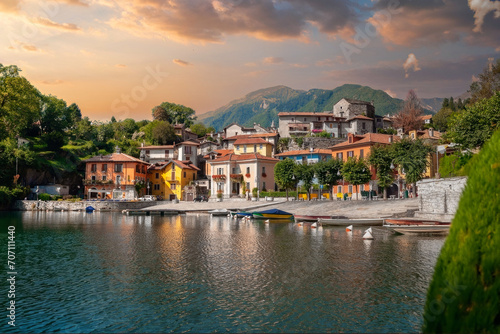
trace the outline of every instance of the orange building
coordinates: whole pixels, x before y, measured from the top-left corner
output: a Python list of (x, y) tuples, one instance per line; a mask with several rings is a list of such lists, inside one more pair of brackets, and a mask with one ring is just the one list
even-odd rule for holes
[(123, 153), (111, 153), (113, 154), (95, 156), (86, 160), (86, 170), (84, 182), (85, 188), (85, 193), (89, 199), (134, 199), (137, 195), (135, 189), (136, 182), (146, 182), (148, 163)]
[[(351, 157), (362, 158), (366, 160), (370, 152), (371, 148), (377, 144), (381, 144), (390, 145), (394, 142), (399, 140), (399, 136), (374, 133), (369, 133), (362, 135), (354, 135), (350, 133), (348, 135), (347, 141), (330, 147), (332, 151), (332, 157), (339, 159), (345, 162)], [(347, 193), (352, 195), (354, 190), (359, 192), (355, 197), (360, 197), (361, 191), (375, 190), (376, 186), (376, 169), (370, 166), (370, 170), (372, 175), (372, 181), (364, 185), (355, 188), (353, 185), (345, 181), (340, 181), (340, 185), (334, 187), (334, 193), (341, 194)]]

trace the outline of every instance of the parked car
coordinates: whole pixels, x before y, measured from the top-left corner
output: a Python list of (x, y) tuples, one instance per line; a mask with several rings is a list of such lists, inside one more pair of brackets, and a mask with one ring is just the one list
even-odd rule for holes
[(154, 201), (156, 200), (156, 196), (150, 195), (145, 195), (142, 197), (138, 199), (141, 201)]
[(196, 196), (198, 197), (194, 198), (194, 202), (204, 202), (202, 201), (208, 202), (208, 197), (204, 195), (199, 195), (201, 196)]

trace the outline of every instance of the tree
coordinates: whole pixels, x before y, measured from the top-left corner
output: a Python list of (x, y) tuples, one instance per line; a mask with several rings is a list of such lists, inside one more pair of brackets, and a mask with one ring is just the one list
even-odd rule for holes
[(410, 90), (407, 96), (403, 106), (399, 113), (394, 116), (393, 126), (396, 128), (402, 128), (405, 134), (413, 130), (419, 130), (423, 126), (423, 122), (420, 118), (422, 111), (421, 103), (418, 97), (414, 91)]
[(212, 127), (206, 128), (206, 126), (202, 123), (197, 123), (192, 125), (191, 124), (190, 131), (198, 135), (198, 137), (203, 137), (209, 133), (211, 133), (215, 132), (215, 129)]
[(479, 153), (472, 167), (475, 172), (470, 174), (465, 188), (461, 196), (458, 208), (445, 243), (441, 250), (428, 291), (424, 311), (423, 333), (498, 333), (500, 329), (500, 310), (499, 306), (500, 286), (500, 252), (498, 246), (500, 242), (500, 208), (499, 184), (500, 185), (499, 159), (500, 153), (500, 131), (497, 131)]
[(368, 158), (368, 163), (376, 169), (376, 173), (377, 181), (379, 187), (383, 188), (383, 198), (387, 200), (387, 187), (391, 186), (394, 181), (394, 173), (391, 168), (394, 158), (394, 151), (392, 146), (386, 145), (381, 145), (377, 144), (371, 148), (370, 154)]
[(153, 121), (153, 126), (151, 134), (151, 140), (153, 144), (161, 145), (165, 145), (174, 143), (177, 139), (177, 135), (176, 135), (174, 127), (170, 123), (162, 121), (158, 121), (155, 125)]
[(447, 139), (461, 145), (466, 149), (471, 149), (482, 146), (492, 135), (496, 129), (500, 128), (500, 92), (496, 92), (491, 98), (482, 100), (472, 105), (468, 105), (465, 109), (450, 120), (449, 127), (447, 134)]
[(276, 183), (281, 189), (285, 189), (286, 193), (287, 200), (288, 202), (288, 189), (295, 187), (299, 180), (295, 173), (296, 167), (296, 163), (291, 159), (287, 158), (287, 159), (281, 161), (276, 164), (274, 168), (274, 179)]
[(73, 103), (68, 107), (67, 107), (64, 113), (64, 117), (66, 120), (68, 130), (69, 129), (73, 129), (78, 122), (82, 119), (82, 116), (81, 111), (77, 104)]
[(58, 132), (60, 133), (64, 131), (68, 125), (65, 115), (67, 108), (66, 102), (63, 100), (51, 95), (46, 96), (42, 96), (42, 106), (40, 118), (40, 126), (43, 133), (47, 134), (53, 132)]
[(479, 80), (472, 83), (469, 91), (471, 94), (471, 103), (475, 103), (481, 100), (490, 98), (496, 94), (500, 89), (500, 59), (497, 59), (495, 63), (490, 63), (485, 69), (484, 67), (483, 73), (479, 74)]
[(39, 119), (41, 94), (30, 82), (19, 74), (20, 70), (16, 65), (6, 66), (0, 65), (0, 140), (6, 138), (7, 136), (14, 137), (18, 135), (23, 136), (35, 121)]
[(435, 129), (442, 132), (446, 132), (448, 128), (448, 124), (451, 116), (453, 115), (453, 111), (452, 109), (443, 107), (432, 117), (432, 122), (434, 126)]
[(153, 118), (156, 120), (166, 121), (172, 124), (183, 124), (187, 127), (190, 127), (197, 118), (194, 110), (190, 108), (185, 106), (167, 102), (163, 102), (158, 106), (154, 107), (152, 111), (153, 113)]
[(320, 184), (329, 186), (330, 192), (330, 197), (333, 201), (333, 186), (336, 185), (338, 180), (343, 179), (340, 172), (343, 164), (342, 160), (335, 159), (331, 159), (326, 161), (321, 161), (315, 164), (314, 166), (317, 177)]
[(371, 177), (371, 173), (369, 168), (365, 162), (362, 158), (358, 159), (355, 157), (350, 157), (343, 165), (342, 170), (342, 174), (345, 180), (352, 184), (356, 186), (363, 184), (365, 184), (370, 181)]
[(394, 156), (394, 164), (398, 165), (404, 172), (407, 183), (413, 184), (413, 189), (415, 189), (415, 196), (416, 194), (416, 182), (422, 179), (423, 176), (429, 163), (428, 157), (431, 152), (433, 152), (433, 148), (424, 144), (420, 139), (413, 140), (409, 138), (405, 138), (393, 144)]
[(314, 165), (304, 164), (298, 164), (300, 165), (296, 165), (296, 172), (299, 180), (303, 181), (303, 186), (305, 189), (308, 195), (308, 200), (310, 200), (310, 191), (313, 184), (312, 182), (314, 177)]

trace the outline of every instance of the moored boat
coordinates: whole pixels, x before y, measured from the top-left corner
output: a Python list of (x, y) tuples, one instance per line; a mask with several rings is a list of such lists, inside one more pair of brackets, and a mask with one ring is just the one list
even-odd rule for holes
[(95, 209), (95, 208), (91, 206), (87, 206), (85, 209), (85, 210), (87, 213), (91, 213), (96, 210)]
[(351, 225), (356, 226), (382, 226), (384, 221), (385, 220), (381, 218), (377, 218), (371, 219), (373, 218), (363, 219), (364, 218), (356, 219), (337, 219), (339, 218), (324, 219), (320, 218), (319, 220), (318, 218), (318, 223), (324, 226), (347, 226)]
[(253, 218), (260, 219), (291, 219), (293, 218), (293, 214), (277, 209), (269, 209), (271, 210), (267, 210), (258, 212), (252, 212)]
[(432, 224), (428, 225), (422, 224), (417, 225), (383, 225), (388, 229), (396, 233), (403, 234), (423, 234), (444, 235), (449, 233), (450, 225), (441, 224)]
[(300, 222), (298, 221), (305, 222), (317, 222), (319, 218), (320, 219), (330, 219), (333, 217), (331, 216), (324, 216), (306, 215), (294, 215), (294, 217), (295, 221)]
[(387, 225), (391, 224), (392, 225), (449, 225), (452, 223), (448, 222), (442, 222), (437, 220), (433, 220), (417, 218), (410, 217), (406, 217), (404, 218), (388, 218), (384, 219), (384, 224)]
[(216, 210), (207, 211), (213, 216), (228, 216), (230, 213), (230, 211), (226, 209), (214, 209)]

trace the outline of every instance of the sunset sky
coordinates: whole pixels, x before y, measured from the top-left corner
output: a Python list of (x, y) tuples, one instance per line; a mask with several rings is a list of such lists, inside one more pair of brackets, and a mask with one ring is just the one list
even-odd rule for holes
[(472, 81), (492, 59), (500, 58), (500, 1), (476, 0), (412, 0), (349, 1), (331, 0), (61, 0), (54, 1), (0, 0), (0, 64), (20, 66), (24, 75), (44, 94), (50, 94), (79, 105), (84, 116), (97, 120), (109, 120), (113, 115), (117, 118), (151, 119), (151, 108), (165, 101), (186, 105), (196, 110), (198, 114), (213, 110), (254, 90), (279, 85), (306, 90), (313, 88), (332, 89), (345, 83), (367, 85), (404, 99), (409, 89), (415, 89), (420, 97), (442, 97), (457, 96), (466, 91)]

